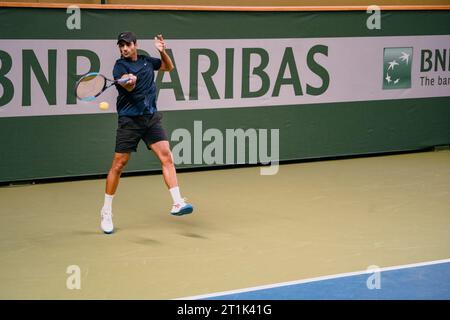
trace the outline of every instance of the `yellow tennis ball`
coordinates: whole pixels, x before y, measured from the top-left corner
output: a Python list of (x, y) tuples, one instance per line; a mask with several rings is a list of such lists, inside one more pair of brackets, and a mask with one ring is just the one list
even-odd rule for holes
[(107, 110), (109, 107), (109, 103), (107, 102), (102, 102), (99, 104), (99, 108), (103, 110)]

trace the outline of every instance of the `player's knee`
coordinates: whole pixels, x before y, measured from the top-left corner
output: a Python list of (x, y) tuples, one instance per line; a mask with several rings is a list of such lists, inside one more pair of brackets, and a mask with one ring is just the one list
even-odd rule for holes
[(161, 153), (161, 161), (163, 165), (173, 165), (173, 161), (172, 152), (171, 154), (170, 150), (168, 150)]
[(128, 161), (127, 159), (116, 159), (113, 164), (112, 169), (114, 171), (117, 173), (121, 173), (125, 167)]

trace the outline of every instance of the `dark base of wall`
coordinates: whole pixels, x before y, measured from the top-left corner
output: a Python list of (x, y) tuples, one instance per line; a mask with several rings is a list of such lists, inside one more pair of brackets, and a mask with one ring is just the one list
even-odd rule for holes
[[(350, 159), (375, 157), (391, 155), (396, 155), (416, 153), (449, 150), (450, 146), (448, 145), (441, 145), (414, 150), (395, 151), (374, 153), (351, 155), (333, 156), (303, 159), (284, 160), (279, 162), (280, 165), (298, 163), (304, 163), (322, 161), (328, 161)], [(10, 182), (0, 182), (0, 187), (18, 187), (28, 185), (74, 181), (101, 179), (105, 179), (108, 174), (92, 174), (90, 175), (68, 177), (46, 178), (30, 180), (22, 180)], [(237, 165), (227, 165), (205, 166), (182, 168), (177, 168), (177, 173), (193, 172), (231, 169), (257, 167), (262, 165), (260, 164), (239, 164)], [(122, 177), (142, 176), (151, 175), (158, 175), (162, 173), (161, 170), (144, 170), (140, 171), (123, 172)]]

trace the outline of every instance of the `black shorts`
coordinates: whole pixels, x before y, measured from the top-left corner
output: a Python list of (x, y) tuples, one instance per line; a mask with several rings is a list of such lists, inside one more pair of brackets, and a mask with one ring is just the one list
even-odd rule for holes
[(118, 121), (118, 126), (116, 134), (116, 142), (115, 153), (125, 153), (136, 152), (138, 144), (142, 139), (150, 151), (151, 144), (161, 141), (168, 141), (167, 135), (161, 123), (162, 115), (159, 111), (152, 115), (132, 116), (134, 117), (126, 116), (119, 116)]

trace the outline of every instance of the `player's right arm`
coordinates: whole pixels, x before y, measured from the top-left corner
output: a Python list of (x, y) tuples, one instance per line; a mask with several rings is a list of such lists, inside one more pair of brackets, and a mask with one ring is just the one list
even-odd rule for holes
[(127, 73), (128, 71), (124, 65), (118, 61), (116, 61), (116, 63), (113, 69), (113, 76), (115, 80), (125, 78), (130, 78), (130, 80), (125, 83), (123, 83), (119, 84), (129, 92), (133, 90), (135, 89), (137, 78), (135, 75)]
[(119, 84), (124, 88), (129, 92), (130, 92), (135, 89), (137, 78), (135, 75), (131, 74), (125, 74), (120, 78), (129, 78), (131, 79), (127, 82), (122, 84)]

